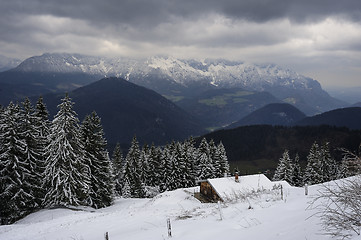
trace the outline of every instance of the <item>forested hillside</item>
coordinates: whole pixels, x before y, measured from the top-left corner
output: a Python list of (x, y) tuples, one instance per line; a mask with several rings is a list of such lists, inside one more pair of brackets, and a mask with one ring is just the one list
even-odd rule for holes
[(300, 158), (300, 164), (304, 165), (310, 148), (315, 141), (321, 144), (324, 142), (330, 142), (330, 153), (339, 161), (342, 157), (339, 148), (346, 148), (352, 151), (357, 151), (361, 142), (361, 130), (350, 130), (346, 128), (342, 128), (327, 126), (321, 126), (287, 127), (264, 125), (257, 126), (249, 126), (226, 130), (222, 130), (210, 133), (204, 136), (206, 139), (213, 139), (217, 142), (221, 140), (227, 150), (228, 158), (232, 167), (238, 167), (241, 173), (248, 173), (266, 171), (267, 169), (274, 170), (278, 161), (285, 149), (288, 149), (291, 155), (299, 154)]

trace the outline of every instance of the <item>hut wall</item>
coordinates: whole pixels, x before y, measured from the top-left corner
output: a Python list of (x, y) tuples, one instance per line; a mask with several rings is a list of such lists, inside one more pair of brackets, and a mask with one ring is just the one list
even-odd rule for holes
[(201, 182), (200, 189), (200, 193), (211, 201), (213, 202), (222, 201), (222, 200), (218, 195), (211, 185), (207, 182)]

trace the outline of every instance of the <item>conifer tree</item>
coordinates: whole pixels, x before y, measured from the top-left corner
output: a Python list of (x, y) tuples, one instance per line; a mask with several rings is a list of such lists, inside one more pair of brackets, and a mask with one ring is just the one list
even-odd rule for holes
[(95, 208), (110, 206), (113, 200), (114, 190), (112, 170), (108, 152), (106, 148), (107, 143), (105, 139), (101, 121), (97, 114), (93, 111), (91, 115), (87, 115), (82, 123), (81, 130), (81, 137), (86, 155), (86, 160), (90, 170), (89, 174), (90, 180), (89, 191), (89, 195), (87, 199), (89, 205)]
[[(227, 156), (226, 151), (222, 142), (220, 142), (217, 149), (219, 154), (220, 161), (221, 167), (221, 171), (223, 175), (224, 177), (224, 174), (229, 175), (230, 173), (230, 167), (229, 165)], [(222, 176), (222, 175), (220, 176), (221, 178)]]
[(137, 198), (141, 198), (145, 196), (145, 192), (144, 185), (141, 179), (139, 162), (140, 162), (141, 155), (139, 147), (139, 144), (136, 138), (137, 137), (134, 137), (131, 145), (125, 160), (124, 175), (125, 181), (129, 184), (131, 196)]
[(288, 150), (286, 149), (283, 154), (279, 161), (278, 165), (275, 171), (275, 173), (273, 179), (275, 181), (284, 180), (290, 183), (292, 182), (292, 175), (293, 169), (292, 162), (290, 158)]
[(336, 162), (331, 156), (329, 146), (329, 142), (326, 142), (321, 146), (320, 151), (320, 165), (322, 177), (322, 182), (326, 182), (328, 181), (335, 180), (337, 177), (338, 167)]
[(183, 156), (187, 173), (187, 184), (184, 186), (190, 187), (195, 186), (196, 182), (196, 175), (195, 166), (197, 155), (196, 149), (194, 146), (194, 140), (192, 137), (182, 143), (183, 155)]
[(160, 155), (158, 150), (153, 143), (149, 151), (148, 166), (146, 174), (147, 175), (146, 180), (147, 178), (147, 185), (150, 186), (154, 187), (159, 186), (161, 182), (162, 170), (161, 166), (159, 165), (161, 164), (160, 159)]
[(115, 190), (116, 194), (120, 196), (122, 195), (122, 189), (124, 186), (124, 175), (123, 171), (124, 171), (125, 160), (123, 157), (119, 141), (118, 143), (117, 143), (112, 155), (112, 160), (113, 168), (112, 166), (113, 171)]
[(211, 139), (209, 143), (209, 150), (210, 154), (209, 156), (211, 161), (210, 162), (212, 163), (214, 171), (213, 176), (213, 178), (219, 178), (224, 176), (224, 172), (222, 168), (220, 156), (220, 154), (216, 145), (213, 139)]
[(348, 167), (344, 157), (343, 158), (339, 167), (338, 166), (337, 179), (341, 179), (346, 178), (350, 176), (351, 176), (348, 170)]
[[(36, 102), (35, 113), (36, 117), (38, 117), (40, 122), (49, 126), (49, 113), (45, 104), (43, 101), (43, 97), (40, 96), (38, 99), (37, 104)], [(45, 136), (45, 133), (44, 134)]]
[(79, 123), (76, 112), (73, 109), (73, 103), (67, 93), (60, 106), (58, 105), (59, 110), (53, 120), (51, 125), (50, 144), (47, 150), (48, 154), (45, 172), (45, 185), (48, 189), (44, 202), (45, 206), (53, 206), (60, 205), (64, 206), (73, 205), (86, 205), (86, 199), (88, 199), (89, 193), (90, 178), (89, 176), (90, 170), (87, 164), (85, 151), (81, 139)]
[(299, 156), (300, 155), (296, 154), (293, 165), (292, 174), (292, 181), (290, 183), (291, 185), (299, 187), (303, 186), (303, 184), (302, 171), (299, 162)]
[(34, 123), (37, 134), (37, 140), (38, 150), (40, 153), (38, 157), (43, 169), (41, 172), (42, 172), (42, 177), (44, 177), (45, 164), (47, 157), (47, 150), (46, 150), (50, 143), (50, 127), (49, 114), (46, 106), (44, 102), (42, 97), (39, 97), (35, 107), (34, 114), (35, 119)]
[(186, 163), (190, 172), (190, 181), (192, 182), (192, 186), (194, 186), (196, 182), (197, 176), (197, 166), (198, 150), (195, 146), (195, 142), (192, 136), (189, 139), (184, 142), (183, 147), (185, 153)]
[(203, 137), (199, 146), (199, 153), (197, 165), (199, 166), (198, 179), (203, 179), (214, 178), (214, 171), (215, 173), (214, 167), (212, 161), (211, 157), (210, 159), (210, 154), (209, 145), (206, 139), (204, 138)]
[(161, 187), (162, 180), (165, 173), (165, 165), (163, 157), (163, 152), (161, 148), (162, 147), (155, 147), (154, 150), (154, 152), (152, 152), (152, 161), (154, 161), (153, 166), (154, 164), (155, 176), (155, 186), (157, 186)]
[(322, 183), (323, 179), (321, 171), (321, 167), (320, 154), (319, 146), (315, 141), (311, 147), (311, 148), (307, 157), (307, 165), (305, 170), (303, 182), (307, 184), (313, 184)]
[(139, 173), (141, 181), (144, 185), (148, 185), (148, 179), (150, 174), (152, 174), (149, 171), (149, 160), (150, 150), (147, 144), (145, 144), (142, 149), (140, 153), (140, 157), (138, 161), (139, 169)]
[(177, 158), (177, 153), (176, 144), (173, 140), (172, 143), (168, 145), (166, 153), (167, 153), (166, 158), (166, 165), (167, 163), (166, 170), (166, 186), (167, 186), (166, 190), (172, 190), (176, 189), (180, 187), (178, 179), (179, 179), (180, 170), (179, 166), (179, 162)]
[(171, 185), (173, 181), (172, 170), (173, 168), (171, 148), (170, 145), (167, 144), (164, 148), (161, 155), (161, 165), (164, 166), (162, 179), (161, 181), (160, 188), (163, 193), (163, 191), (172, 190)]
[(176, 178), (178, 183), (179, 183), (177, 188), (184, 188), (194, 186), (194, 178), (192, 174), (192, 170), (191, 168), (192, 166), (191, 159), (189, 159), (187, 154), (187, 150), (185, 149), (186, 145), (182, 144), (179, 141), (176, 145), (175, 153), (176, 157), (175, 158), (178, 164), (177, 163), (178, 170), (176, 174), (177, 178)]
[(42, 97), (39, 97), (39, 98), (36, 104), (34, 112), (35, 122), (35, 126), (37, 133), (37, 140), (39, 147), (42, 152), (40, 158), (42, 159), (40, 160), (44, 165), (47, 158), (46, 153), (47, 155), (47, 153), (46, 149), (50, 142), (50, 127), (49, 114), (46, 106), (44, 102)]
[(24, 216), (30, 212), (28, 205), (32, 206), (34, 201), (34, 197), (26, 182), (25, 186), (23, 183), (27, 181), (27, 177), (31, 174), (25, 161), (24, 160), (26, 155), (27, 147), (25, 140), (21, 137), (20, 111), (20, 107), (11, 102), (6, 109), (2, 111), (0, 125), (0, 196), (0, 216), (2, 224), (9, 224)]
[(20, 111), (20, 136), (25, 142), (27, 146), (25, 150), (25, 154), (23, 160), (27, 170), (24, 177), (23, 185), (31, 195), (33, 199), (28, 205), (29, 211), (40, 207), (44, 197), (45, 192), (42, 187), (43, 176), (45, 164), (43, 156), (45, 155), (45, 149), (48, 143), (47, 138), (42, 135), (43, 129), (44, 131), (41, 121), (35, 114), (35, 110), (32, 105), (29, 99), (27, 97), (22, 104), (22, 107)]
[(123, 188), (122, 191), (122, 197), (125, 198), (130, 198), (132, 197), (131, 190), (128, 180), (126, 179), (124, 182)]

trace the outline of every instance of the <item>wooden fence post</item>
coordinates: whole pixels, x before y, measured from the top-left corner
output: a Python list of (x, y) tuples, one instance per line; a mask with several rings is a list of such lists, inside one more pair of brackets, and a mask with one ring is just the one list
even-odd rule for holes
[(223, 220), (223, 215), (221, 207), (220, 201), (218, 201), (218, 208), (220, 215), (220, 220)]
[(170, 218), (168, 218), (167, 221), (168, 235), (168, 237), (172, 237), (171, 230), (171, 225)]

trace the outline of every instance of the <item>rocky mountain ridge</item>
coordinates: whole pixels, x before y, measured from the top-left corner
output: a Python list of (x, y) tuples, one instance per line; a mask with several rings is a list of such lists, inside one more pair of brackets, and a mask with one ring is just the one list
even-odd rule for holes
[(141, 59), (121, 58), (108, 58), (82, 55), (78, 54), (56, 53), (46, 53), (40, 56), (35, 56), (27, 59), (20, 64), (14, 71), (32, 72), (55, 72), (68, 73), (72, 72), (93, 74), (107, 76), (113, 76), (122, 77), (129, 80), (133, 77), (146, 76), (150, 74), (158, 73), (169, 77), (179, 84), (186, 85), (191, 81), (206, 81), (215, 86), (220, 87), (238, 87), (249, 88), (260, 91), (266, 90), (266, 86), (278, 85), (296, 89), (299, 88), (309, 89), (321, 86), (315, 80), (305, 77), (289, 69), (283, 68), (274, 64), (262, 65), (252, 64), (239, 61), (230, 61), (222, 59), (206, 59), (202, 61), (177, 59), (172, 57), (161, 57), (159, 56)]
[[(50, 74), (56, 76), (60, 74), (67, 74), (67, 89), (72, 90), (80, 84), (83, 86), (101, 78), (114, 76), (123, 78), (129, 81), (153, 90), (174, 101), (190, 97), (195, 97), (206, 91), (214, 89), (240, 88), (252, 91), (267, 91), (283, 102), (292, 104), (308, 115), (312, 115), (345, 106), (343, 102), (331, 97), (316, 80), (303, 76), (294, 71), (272, 64), (252, 64), (239, 61), (232, 61), (221, 59), (188, 60), (169, 57), (159, 56), (140, 59), (134, 59), (122, 57), (112, 58), (89, 56), (78, 54), (56, 53), (47, 53), (40, 56), (36, 56), (26, 59), (17, 67), (7, 72), (6, 77), (0, 77), (0, 83), (10, 83), (12, 79), (12, 73), (19, 83), (29, 83), (25, 76), (32, 73), (40, 75)], [(79, 82), (76, 78), (70, 79), (72, 74), (81, 74), (89, 76), (89, 82)], [(31, 81), (38, 86), (50, 84), (36, 81), (32, 77)], [(59, 84), (52, 88), (48, 88), (48, 91), (55, 91)], [(23, 82), (19, 82), (19, 78), (24, 78)], [(62, 81), (58, 76), (57, 81)]]

